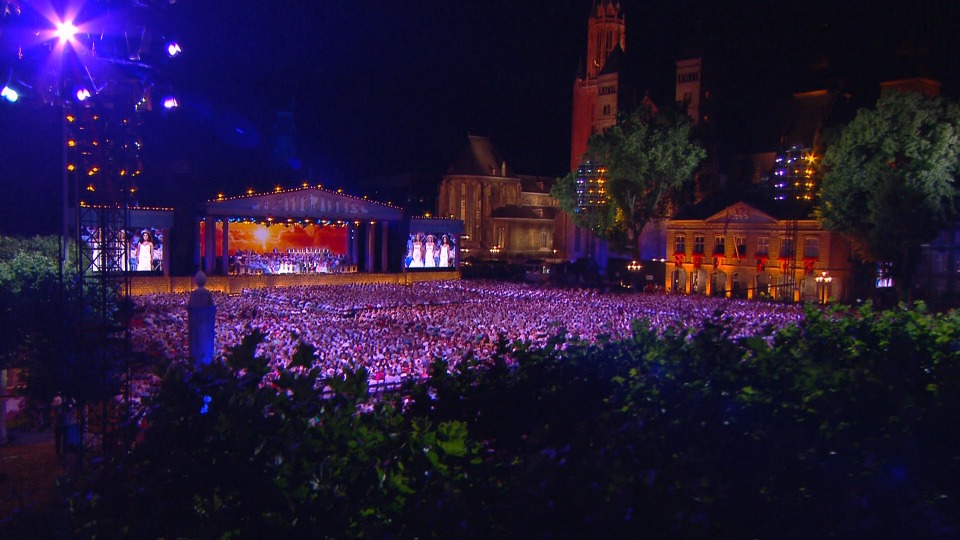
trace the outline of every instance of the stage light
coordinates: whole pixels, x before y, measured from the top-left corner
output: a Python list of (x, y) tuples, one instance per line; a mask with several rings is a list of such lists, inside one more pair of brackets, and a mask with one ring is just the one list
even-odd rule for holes
[(0, 97), (2, 97), (11, 103), (16, 103), (19, 98), (19, 93), (14, 89), (9, 86), (4, 86), (2, 90), (0, 90)]
[(70, 21), (64, 21), (56, 24), (55, 36), (58, 38), (61, 43), (72, 41), (78, 30), (76, 26)]
[(89, 90), (85, 88), (81, 88), (76, 91), (76, 97), (78, 101), (82, 102), (91, 97), (91, 94)]
[(171, 110), (178, 107), (179, 105), (176, 99), (173, 96), (169, 96), (164, 99), (162, 103), (164, 108), (168, 110)]
[(172, 58), (179, 56), (182, 52), (180, 45), (176, 41), (172, 41), (167, 44), (166, 49), (169, 57)]

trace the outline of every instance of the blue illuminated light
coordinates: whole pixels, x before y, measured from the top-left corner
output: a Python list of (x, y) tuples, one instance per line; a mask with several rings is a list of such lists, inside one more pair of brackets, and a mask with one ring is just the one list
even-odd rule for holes
[(0, 97), (2, 97), (11, 103), (16, 103), (19, 98), (19, 93), (14, 89), (8, 86), (4, 86), (2, 90), (0, 90)]

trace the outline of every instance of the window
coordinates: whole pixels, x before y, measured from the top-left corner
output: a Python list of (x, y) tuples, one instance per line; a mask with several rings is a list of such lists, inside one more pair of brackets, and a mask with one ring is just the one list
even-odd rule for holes
[(769, 256), (769, 237), (761, 237), (757, 239), (757, 247), (756, 254), (759, 256)]
[(713, 255), (725, 256), (725, 236), (716, 236), (714, 246)]
[(603, 106), (603, 115), (609, 115), (611, 110), (611, 106), (608, 104), (607, 104)]
[(683, 235), (675, 235), (675, 248), (674, 252), (680, 254), (686, 254), (686, 249), (685, 236)]
[(541, 229), (540, 234), (540, 238), (539, 249), (550, 249), (550, 235), (548, 229)]
[(819, 238), (806, 238), (804, 248), (804, 258), (819, 258)]
[(735, 236), (735, 244), (736, 254), (738, 258), (746, 257), (746, 250), (745, 237), (741, 236)]
[(795, 241), (793, 237), (781, 237), (780, 242), (780, 248), (779, 257), (783, 258), (786, 257), (793, 257), (795, 254)]
[(693, 253), (701, 255), (704, 254), (705, 248), (705, 237), (701, 235), (694, 235), (694, 244)]

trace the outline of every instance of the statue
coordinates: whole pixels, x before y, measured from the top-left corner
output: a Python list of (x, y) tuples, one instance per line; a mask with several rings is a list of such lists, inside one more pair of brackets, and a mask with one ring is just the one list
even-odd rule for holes
[(205, 287), (207, 276), (201, 271), (193, 278), (197, 288), (190, 295), (187, 307), (188, 315), (188, 330), (189, 352), (197, 367), (209, 364), (213, 358), (214, 352), (216, 307), (211, 293)]

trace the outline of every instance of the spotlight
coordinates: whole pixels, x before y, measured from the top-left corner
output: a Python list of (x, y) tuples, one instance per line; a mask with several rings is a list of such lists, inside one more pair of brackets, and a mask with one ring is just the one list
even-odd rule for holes
[(2, 97), (11, 103), (16, 103), (19, 98), (19, 93), (14, 89), (8, 86), (4, 86), (2, 90), (0, 90), (0, 97)]
[(91, 92), (87, 89), (82, 87), (76, 91), (76, 97), (78, 101), (82, 102), (91, 97)]
[(56, 24), (56, 29), (54, 35), (58, 38), (61, 43), (65, 42), (72, 41), (78, 30), (76, 26), (70, 21), (64, 21)]
[(169, 96), (164, 98), (162, 104), (165, 109), (170, 110), (177, 108), (179, 106), (178, 102), (175, 97)]
[(170, 58), (178, 57), (182, 52), (180, 45), (175, 41), (170, 41), (166, 46), (166, 50)]

